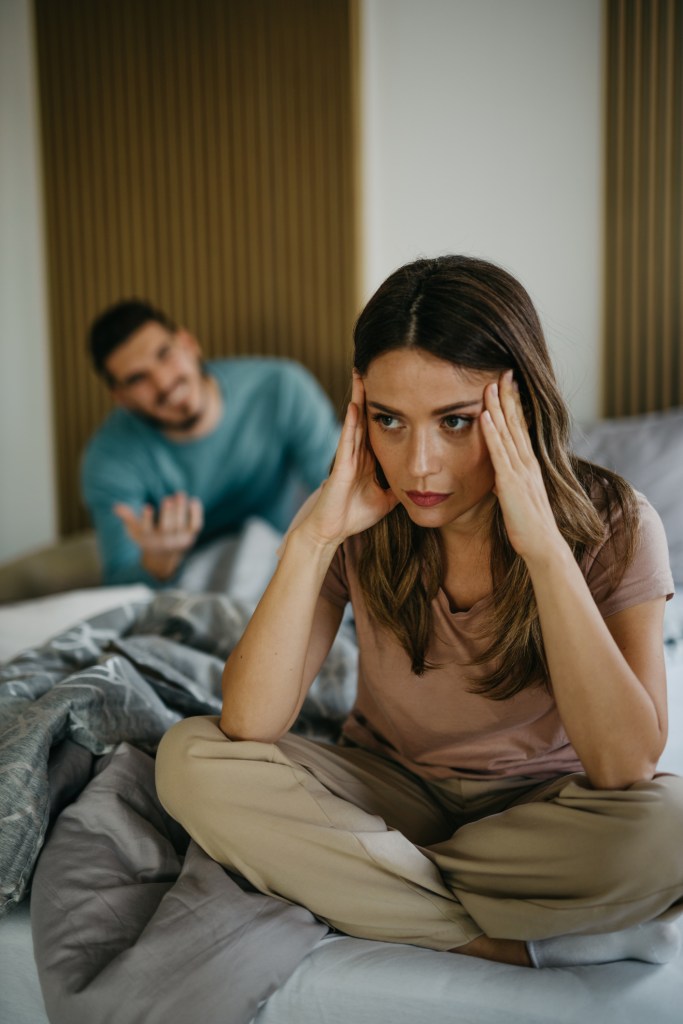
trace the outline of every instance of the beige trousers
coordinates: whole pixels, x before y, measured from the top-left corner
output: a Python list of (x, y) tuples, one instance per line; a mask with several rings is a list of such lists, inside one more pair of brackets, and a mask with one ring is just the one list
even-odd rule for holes
[(178, 722), (163, 738), (157, 755), (157, 788), (162, 804), (213, 859), (242, 873), (259, 891), (303, 905), (335, 928), (347, 934), (444, 950), (460, 946), (480, 935), (528, 940), (575, 932), (608, 932), (649, 920), (683, 897), (683, 779), (664, 775), (619, 791), (593, 790), (581, 774), (540, 784), (529, 778), (477, 781), (458, 779), (426, 783), (390, 761), (355, 747), (332, 747), (287, 734), (278, 744), (227, 741), (214, 718), (197, 717)]

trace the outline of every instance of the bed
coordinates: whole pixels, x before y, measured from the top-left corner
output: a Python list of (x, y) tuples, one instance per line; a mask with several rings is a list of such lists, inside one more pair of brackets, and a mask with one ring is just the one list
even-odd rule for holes
[[(279, 536), (256, 520), (248, 525), (221, 560), (222, 591), (207, 589), (152, 592), (145, 587), (89, 587), (0, 606), (0, 848), (3, 915), (0, 919), (0, 1024), (183, 1024), (194, 1019), (210, 1024), (335, 1024), (340, 1023), (518, 1024), (599, 1021), (603, 1024), (677, 1023), (683, 994), (683, 955), (661, 968), (630, 961), (607, 965), (537, 971), (334, 934), (303, 909), (263, 897), (206, 858), (157, 806), (153, 784), (153, 753), (160, 734), (181, 715), (212, 713), (218, 708), (220, 669), (272, 570)], [(597, 423), (576, 434), (577, 450), (625, 474), (658, 507), (667, 531), (675, 580), (683, 591), (683, 409), (666, 413)], [(332, 739), (353, 697), (356, 652), (352, 624), (347, 621), (303, 709), (297, 728), (308, 735)], [(659, 769), (683, 774), (683, 597), (679, 595), (666, 605), (665, 647), (670, 699), (670, 736)]]

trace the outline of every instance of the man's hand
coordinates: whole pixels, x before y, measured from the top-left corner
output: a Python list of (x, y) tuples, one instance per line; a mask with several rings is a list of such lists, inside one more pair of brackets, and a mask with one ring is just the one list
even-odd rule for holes
[(182, 491), (164, 498), (161, 503), (156, 521), (153, 506), (145, 505), (138, 516), (130, 506), (121, 503), (114, 506), (113, 511), (122, 521), (131, 540), (140, 547), (142, 567), (159, 580), (168, 579), (173, 575), (187, 552), (192, 548), (203, 525), (203, 507), (198, 498), (190, 498)]

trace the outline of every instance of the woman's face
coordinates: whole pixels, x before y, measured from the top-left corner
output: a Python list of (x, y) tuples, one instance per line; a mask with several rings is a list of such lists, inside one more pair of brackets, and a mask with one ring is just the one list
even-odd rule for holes
[(476, 527), (493, 502), (494, 471), (479, 422), (484, 406), (484, 388), (499, 378), (499, 373), (464, 370), (423, 350), (406, 348), (387, 352), (372, 362), (364, 378), (369, 440), (392, 491), (416, 524), (426, 527), (471, 529)]

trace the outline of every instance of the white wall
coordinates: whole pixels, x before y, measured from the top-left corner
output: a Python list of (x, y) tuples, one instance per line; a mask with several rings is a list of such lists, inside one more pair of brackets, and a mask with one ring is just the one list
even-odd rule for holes
[(364, 253), (367, 296), (396, 267), (419, 256), (458, 252), (481, 256), (506, 267), (526, 285), (540, 312), (564, 392), (577, 418), (590, 419), (598, 412), (602, 269), (602, 0), (364, 0), (362, 7)]
[(38, 138), (37, 94), (30, 0), (0, 0), (0, 481), (0, 562), (55, 538), (55, 497), (48, 362), (46, 293)]

